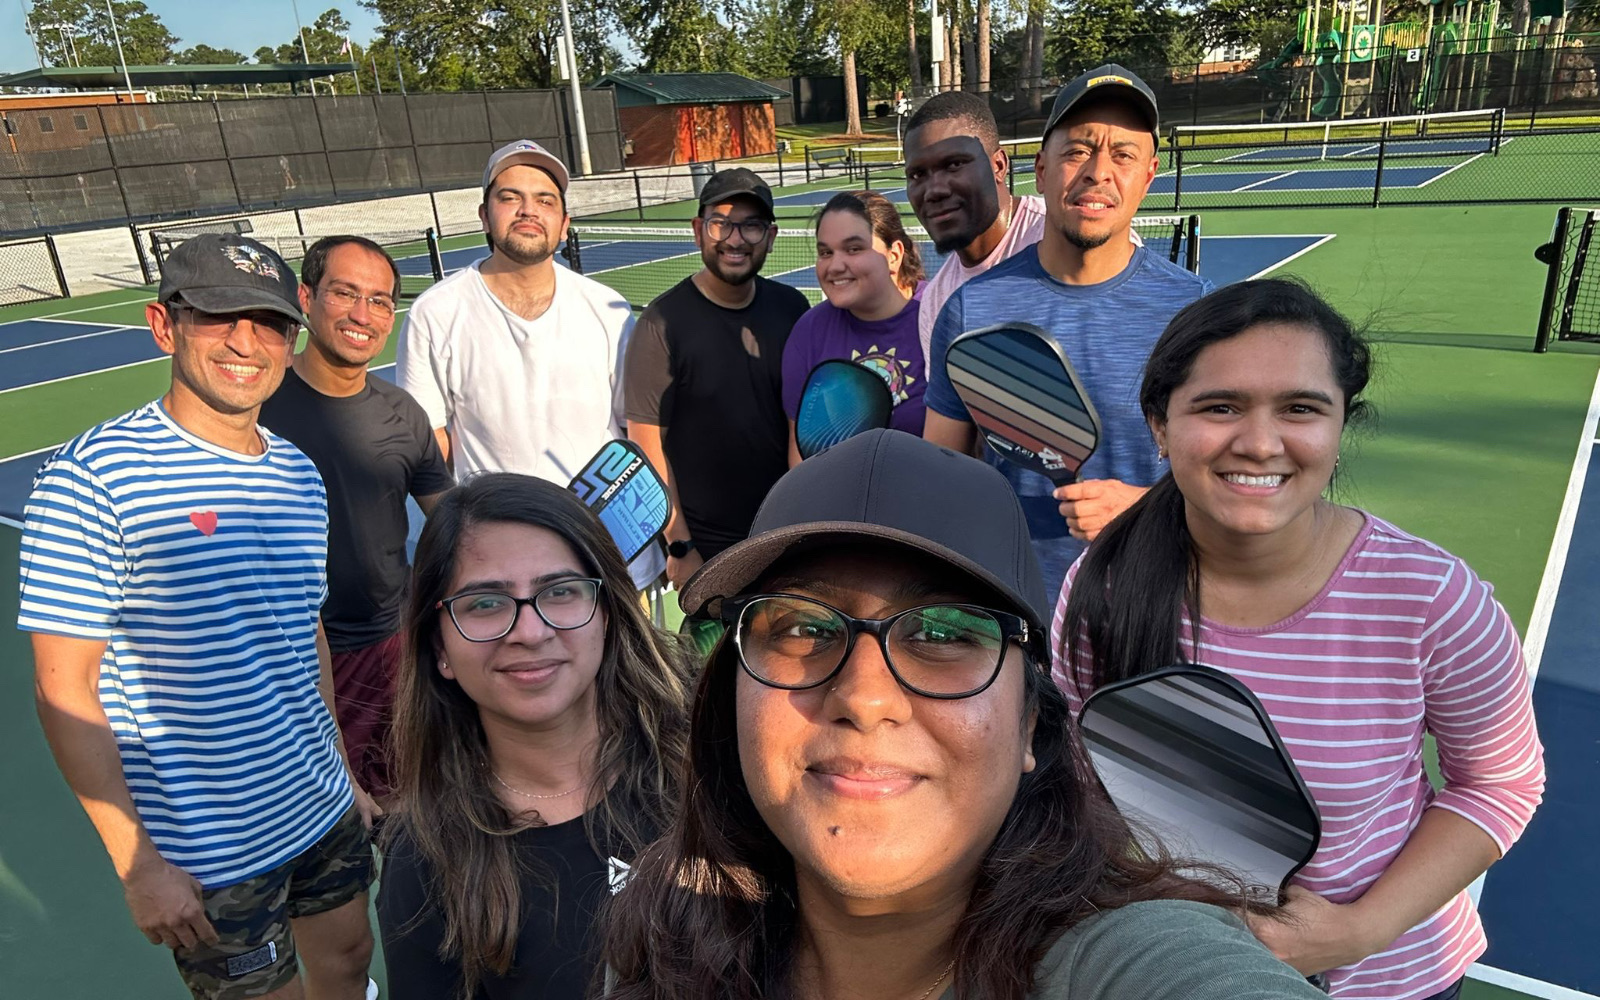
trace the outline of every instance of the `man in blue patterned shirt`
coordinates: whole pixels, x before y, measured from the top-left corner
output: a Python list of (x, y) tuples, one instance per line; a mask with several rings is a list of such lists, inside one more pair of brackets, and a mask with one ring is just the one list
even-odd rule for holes
[(326, 595), (327, 504), (317, 468), (298, 449), (255, 423), (259, 407), (281, 382), (301, 322), (295, 275), (273, 251), (247, 238), (205, 234), (182, 244), (165, 261), (161, 288), (145, 314), (158, 347), (173, 357), (170, 389), (162, 398), (88, 430), (61, 448), (41, 469), (25, 511), (19, 626), (32, 634), (39, 715), (57, 763), (105, 844), (136, 924), (150, 941), (172, 947), (181, 975), (196, 998), (361, 998), (372, 944), (366, 901), (373, 865), (368, 829), (375, 807), (351, 780), (333, 716), (329, 661), (318, 613)]

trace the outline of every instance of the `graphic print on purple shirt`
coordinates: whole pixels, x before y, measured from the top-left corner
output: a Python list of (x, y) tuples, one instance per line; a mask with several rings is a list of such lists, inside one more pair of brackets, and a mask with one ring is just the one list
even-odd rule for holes
[(787, 342), (783, 358), (783, 404), (791, 421), (796, 417), (808, 374), (823, 360), (842, 359), (861, 364), (883, 377), (895, 402), (889, 427), (921, 436), (924, 416), (923, 395), (926, 388), (925, 364), (918, 336), (918, 318), (921, 296), (927, 282), (922, 282), (901, 312), (885, 320), (865, 321), (825, 301), (811, 308), (796, 323)]

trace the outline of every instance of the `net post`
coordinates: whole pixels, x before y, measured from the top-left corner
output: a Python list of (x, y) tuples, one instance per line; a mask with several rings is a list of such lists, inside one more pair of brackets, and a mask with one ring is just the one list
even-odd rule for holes
[(1177, 133), (1175, 128), (1172, 134), (1172, 157), (1174, 174), (1173, 211), (1179, 211), (1181, 207), (1181, 199), (1183, 175), (1183, 150), (1177, 141)]
[(1490, 147), (1492, 155), (1498, 156), (1503, 143), (1506, 115), (1506, 109), (1502, 107), (1495, 110), (1491, 119), (1491, 140)]
[(805, 181), (808, 185), (811, 181), (811, 156), (809, 143), (803, 146), (803, 153), (805, 168)]
[(60, 290), (60, 298), (66, 298), (71, 296), (57, 246), (53, 234), (46, 233), (43, 239), (52, 268)]
[(640, 220), (644, 220), (645, 216), (642, 189), (642, 183), (638, 170), (632, 171), (632, 177), (635, 194), (637, 215)]
[(783, 173), (783, 149), (780, 144), (775, 150), (777, 165), (778, 185), (780, 188), (784, 186)]
[(1536, 353), (1545, 353), (1548, 349), (1556, 301), (1559, 290), (1560, 278), (1570, 217), (1571, 208), (1561, 208), (1558, 212), (1552, 243), (1553, 252), (1547, 267), (1547, 273), (1541, 305), (1535, 344), (1532, 350)]
[[(1557, 339), (1567, 339), (1573, 328), (1573, 320), (1579, 301), (1588, 259), (1592, 246), (1595, 227), (1600, 220), (1600, 211), (1568, 209), (1580, 225), (1566, 276), (1566, 286), (1560, 310), (1560, 317), (1555, 333)], [(1584, 337), (1577, 339), (1591, 339)]]
[(1200, 233), (1200, 218), (1198, 214), (1190, 214), (1185, 223), (1188, 243), (1185, 264), (1188, 271), (1199, 274), (1201, 256)]
[(435, 282), (443, 281), (444, 277), (444, 268), (436, 230), (430, 227), (425, 232), (426, 243), (430, 266)]
[(581, 241), (577, 230), (569, 227), (566, 239), (561, 253), (575, 273), (582, 274), (583, 270), (581, 258)]

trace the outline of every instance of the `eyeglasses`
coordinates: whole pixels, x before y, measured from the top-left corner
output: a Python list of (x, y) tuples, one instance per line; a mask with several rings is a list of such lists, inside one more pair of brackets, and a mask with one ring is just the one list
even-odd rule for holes
[(757, 682), (789, 691), (815, 688), (832, 680), (840, 672), (860, 633), (875, 635), (891, 673), (905, 689), (928, 698), (951, 700), (973, 696), (988, 688), (999, 674), (1009, 641), (1028, 642), (1028, 624), (1018, 616), (971, 605), (935, 604), (908, 609), (882, 619), (857, 619), (815, 599), (783, 594), (766, 594), (725, 601), (720, 615), (732, 629), (744, 670)]
[(705, 218), (703, 225), (704, 231), (713, 240), (719, 242), (727, 240), (737, 228), (745, 243), (755, 244), (763, 240), (772, 226), (770, 222), (757, 218), (748, 218), (737, 223), (725, 217), (716, 215)]
[(595, 614), (602, 580), (590, 578), (568, 578), (545, 586), (526, 599), (495, 591), (473, 591), (446, 598), (436, 603), (435, 610), (445, 610), (464, 639), (474, 642), (491, 642), (503, 638), (513, 630), (524, 606), (529, 606), (548, 627), (562, 631), (580, 628), (588, 624)]
[(388, 295), (363, 296), (349, 288), (335, 286), (328, 287), (323, 291), (333, 304), (346, 310), (352, 310), (358, 302), (364, 299), (373, 314), (382, 318), (391, 318), (395, 313), (395, 303)]
[(191, 328), (196, 335), (211, 337), (223, 337), (231, 334), (241, 319), (248, 319), (257, 337), (270, 346), (280, 347), (293, 342), (299, 330), (299, 324), (293, 320), (276, 313), (254, 311), (250, 312), (229, 314), (213, 314), (178, 301), (169, 304), (179, 312), (187, 312), (191, 317)]

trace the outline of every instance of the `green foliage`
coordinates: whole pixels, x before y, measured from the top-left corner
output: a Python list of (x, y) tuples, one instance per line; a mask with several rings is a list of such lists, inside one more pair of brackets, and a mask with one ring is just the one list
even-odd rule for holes
[(1203, 50), (1190, 18), (1167, 0), (1079, 0), (1069, 6), (1057, 7), (1046, 44), (1046, 67), (1066, 78), (1106, 62), (1118, 62), (1134, 68), (1196, 63)]
[[(52, 66), (82, 65), (89, 66), (113, 66), (118, 64), (114, 35), (104, 0), (33, 0), (28, 20), (46, 64)], [(170, 61), (179, 39), (169, 31), (158, 16), (139, 0), (111, 0), (125, 58), (128, 65), (161, 64)]]
[[(419, 69), (416, 79), (407, 74), (408, 90), (444, 90), (488, 88), (544, 88), (558, 84), (556, 38), (563, 33), (559, 0), (361, 0), (382, 18), (381, 38)], [(581, 75), (588, 81), (618, 66), (619, 55), (606, 41), (616, 21), (616, 6), (609, 0), (591, 3), (571, 2), (571, 11)]]
[(249, 62), (248, 57), (235, 50), (224, 48), (219, 49), (205, 44), (197, 44), (176, 54), (172, 62), (189, 65), (235, 65)]

